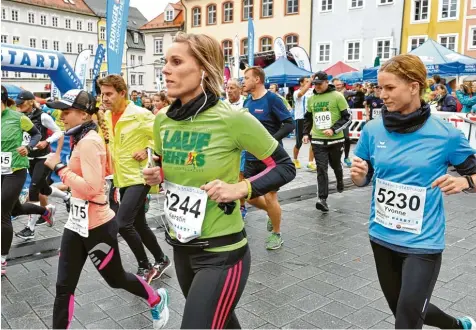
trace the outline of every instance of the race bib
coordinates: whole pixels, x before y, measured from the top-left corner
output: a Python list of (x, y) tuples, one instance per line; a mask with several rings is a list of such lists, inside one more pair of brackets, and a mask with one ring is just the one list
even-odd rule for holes
[(31, 137), (29, 133), (25, 132), (23, 132), (23, 135), (22, 146), (26, 146), (29, 145), (30, 141), (31, 141)]
[(166, 191), (164, 205), (164, 210), (167, 221), (176, 233), (176, 237), (181, 243), (186, 243), (201, 236), (201, 230), (205, 215), (206, 206), (208, 197), (207, 193), (199, 188), (183, 186), (166, 181), (165, 180), (163, 186)]
[(373, 111), (372, 115), (374, 115), (371, 117), (375, 118), (376, 118), (376, 117), (381, 115), (381, 109), (379, 108), (371, 110)]
[(71, 197), (70, 202), (71, 205), (68, 219), (65, 225), (65, 229), (66, 228), (77, 233), (83, 237), (89, 237), (89, 232), (88, 228), (89, 222), (88, 213), (89, 205), (88, 201), (85, 201), (79, 198)]
[(314, 114), (314, 120), (316, 128), (319, 129), (323, 130), (331, 128), (332, 125), (331, 114), (328, 110), (323, 112), (318, 112)]
[(426, 188), (396, 183), (380, 179), (376, 179), (376, 184), (374, 200), (375, 204), (375, 219), (374, 221), (387, 228), (412, 233), (417, 235), (421, 233), (424, 215), (426, 196)]
[(12, 161), (12, 152), (1, 152), (1, 174), (3, 175), (12, 173), (12, 167), (11, 169)]

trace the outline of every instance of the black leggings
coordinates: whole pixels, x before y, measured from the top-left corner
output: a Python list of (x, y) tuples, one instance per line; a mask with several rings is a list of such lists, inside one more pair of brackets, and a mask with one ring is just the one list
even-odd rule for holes
[(299, 150), (301, 148), (302, 144), (304, 125), (304, 119), (296, 119), (295, 122), (295, 137), (296, 141), (295, 148)]
[(456, 329), (461, 328), (455, 318), (445, 313), (429, 302), (439, 273), (442, 259), (442, 253), (432, 254), (410, 254), (397, 252), (371, 241), (371, 245), (373, 250), (379, 281), (383, 292), (391, 310), (396, 319), (395, 324), (395, 328), (400, 329), (421, 329), (423, 324), (444, 329)]
[(186, 300), (181, 327), (183, 329), (237, 329), (241, 328), (234, 310), (244, 290), (250, 270), (251, 258), (248, 245), (237, 250), (226, 252), (208, 252), (202, 251), (193, 253), (186, 248), (174, 248), (174, 260), (178, 281)]
[(61, 245), (56, 286), (56, 294), (53, 311), (53, 329), (65, 329), (69, 327), (73, 316), (74, 308), (74, 293), (79, 280), (82, 269), (88, 256), (96, 267), (100, 274), (112, 288), (121, 288), (137, 296), (147, 299), (150, 306), (155, 305), (160, 299), (155, 290), (143, 280), (137, 276), (133, 274), (125, 272), (122, 265), (119, 250), (117, 238), (117, 223), (112, 219), (106, 223), (89, 231), (89, 237), (85, 238), (74, 232), (68, 229), (64, 229)]
[(29, 190), (29, 200), (33, 202), (38, 202), (40, 193), (43, 195), (49, 196), (52, 192), (52, 190), (48, 182), (49, 177), (52, 171), (44, 165), (46, 159), (34, 158), (29, 161), (29, 169), (28, 169), (31, 179)]
[(26, 179), (27, 172), (26, 169), (22, 169), (16, 171), (11, 174), (1, 176), (1, 210), (2, 220), (1, 231), (2, 229), (1, 255), (8, 255), (12, 243), (13, 235), (13, 228), (11, 220), (11, 216), (15, 216), (27, 214), (36, 214), (43, 215), (46, 210), (44, 207), (30, 203), (20, 204), (19, 197)]
[(312, 144), (313, 151), (316, 163), (317, 171), (318, 193), (318, 197), (321, 199), (327, 199), (329, 193), (329, 189), (328, 168), (329, 164), (333, 168), (337, 181), (343, 180), (343, 171), (341, 161), (342, 151), (343, 147), (343, 143), (341, 142), (329, 145)]
[(156, 237), (148, 225), (145, 214), (145, 199), (151, 187), (147, 185), (136, 185), (128, 187), (120, 188), (121, 202), (116, 217), (119, 227), (119, 232), (131, 249), (138, 261), (139, 267), (148, 268), (149, 264), (148, 258), (145, 251), (144, 246), (152, 253), (156, 261), (162, 260), (164, 256)]

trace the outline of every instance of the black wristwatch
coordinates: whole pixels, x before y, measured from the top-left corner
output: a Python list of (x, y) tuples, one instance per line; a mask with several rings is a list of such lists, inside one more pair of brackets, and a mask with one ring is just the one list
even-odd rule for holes
[(53, 171), (58, 175), (58, 172), (65, 167), (66, 167), (66, 165), (60, 162), (61, 163), (56, 164), (54, 167)]
[(464, 192), (468, 192), (473, 190), (475, 188), (475, 184), (472, 178), (472, 176), (466, 175), (464, 176), (468, 182), (469, 187), (468, 188), (463, 190)]

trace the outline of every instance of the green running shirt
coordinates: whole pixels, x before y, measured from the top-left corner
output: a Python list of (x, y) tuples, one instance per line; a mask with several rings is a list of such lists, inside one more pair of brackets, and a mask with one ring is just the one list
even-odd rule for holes
[[(167, 109), (161, 110), (157, 115), (154, 126), (155, 148), (156, 153), (162, 156), (162, 164), (165, 180), (179, 185), (198, 188), (208, 182), (218, 179), (230, 184), (239, 183), (240, 161), (241, 150), (247, 150), (261, 160), (271, 156), (279, 144), (267, 131), (256, 118), (245, 109), (239, 110), (234, 110), (226, 103), (219, 101), (216, 105), (199, 114), (193, 121), (189, 120), (176, 121), (166, 116)], [(235, 207), (234, 211), (231, 215), (227, 215), (220, 209), (215, 201), (208, 199), (201, 231), (201, 238), (219, 237), (240, 232), (244, 226), (239, 207)], [(235, 244), (207, 250), (213, 252), (232, 251), (245, 245), (248, 240), (244, 240)]]
[(335, 91), (331, 91), (320, 94), (315, 94), (308, 99), (307, 104), (307, 112), (311, 112), (313, 119), (313, 126), (311, 134), (313, 139), (315, 138), (320, 139), (329, 139), (333, 140), (335, 139), (344, 138), (343, 130), (340, 132), (330, 137), (327, 136), (323, 133), (324, 129), (317, 129), (314, 117), (315, 118), (316, 114), (320, 112), (330, 112), (331, 118), (331, 126), (335, 124), (341, 117), (341, 111), (348, 109), (348, 104), (344, 96), (339, 92)]
[(34, 125), (28, 117), (21, 113), (8, 108), (1, 113), (1, 152), (12, 152), (12, 163), (11, 167), (13, 171), (29, 167), (29, 162), (28, 157), (24, 157), (19, 154), (16, 149), (22, 145), (23, 137), (23, 132), (27, 132), (31, 130)]

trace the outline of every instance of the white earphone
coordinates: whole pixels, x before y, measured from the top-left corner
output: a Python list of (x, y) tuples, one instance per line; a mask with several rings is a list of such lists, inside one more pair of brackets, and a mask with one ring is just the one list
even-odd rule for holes
[(202, 70), (201, 82), (200, 85), (202, 86), (203, 85), (203, 81), (205, 76), (205, 72), (206, 71)]

